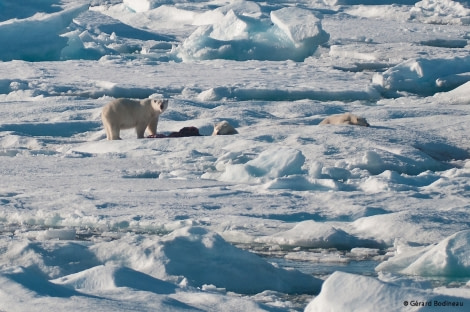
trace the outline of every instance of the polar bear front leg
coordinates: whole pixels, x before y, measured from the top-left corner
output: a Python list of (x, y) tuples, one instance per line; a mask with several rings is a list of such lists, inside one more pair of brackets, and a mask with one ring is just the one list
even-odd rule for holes
[(147, 130), (152, 136), (157, 134), (157, 128), (159, 116), (155, 117), (157, 118), (152, 118), (147, 127)]
[(146, 127), (145, 123), (144, 125), (137, 125), (136, 128), (137, 138), (139, 139), (144, 138), (145, 131)]

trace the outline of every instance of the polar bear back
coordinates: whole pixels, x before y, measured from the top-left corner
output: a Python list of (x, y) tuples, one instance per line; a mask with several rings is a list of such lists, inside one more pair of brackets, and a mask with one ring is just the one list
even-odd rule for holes
[(103, 109), (102, 114), (105, 119), (109, 120), (118, 125), (120, 129), (127, 129), (135, 127), (142, 124), (148, 125), (151, 120), (157, 116), (157, 114), (162, 113), (159, 111), (157, 112), (152, 105), (152, 99), (138, 100), (119, 98), (107, 104)]

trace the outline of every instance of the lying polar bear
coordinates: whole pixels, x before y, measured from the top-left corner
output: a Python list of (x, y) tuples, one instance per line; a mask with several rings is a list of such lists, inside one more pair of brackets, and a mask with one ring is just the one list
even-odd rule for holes
[(343, 114), (333, 115), (326, 118), (319, 125), (334, 124), (334, 125), (343, 124), (353, 125), (366, 126), (366, 127), (370, 126), (366, 119), (348, 112)]
[(168, 105), (168, 100), (154, 99), (135, 100), (119, 98), (105, 105), (101, 115), (106, 134), (108, 140), (120, 140), (120, 130), (125, 129), (136, 128), (137, 138), (143, 138), (146, 128), (151, 135), (156, 135), (157, 125), (158, 125), (159, 115), (167, 109)]

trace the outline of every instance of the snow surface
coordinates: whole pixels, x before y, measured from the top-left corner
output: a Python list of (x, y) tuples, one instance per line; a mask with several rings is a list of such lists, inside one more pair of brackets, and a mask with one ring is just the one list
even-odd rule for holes
[[(466, 311), (470, 305), (470, 133), (469, 129), (470, 79), (470, 7), (468, 1), (426, 0), (205, 1), (167, 0), (54, 0), (28, 1), (4, 0), (0, 7), (0, 311), (180, 311), (372, 311), (433, 310)], [(117, 97), (141, 98), (169, 98), (169, 108), (160, 118), (158, 133), (167, 134), (188, 126), (198, 127), (202, 137), (137, 139), (133, 129), (121, 132), (122, 141), (106, 141), (100, 115), (102, 106)], [(318, 125), (326, 116), (350, 112), (366, 118), (372, 126)], [(237, 129), (237, 135), (211, 136), (214, 125), (225, 119)]]

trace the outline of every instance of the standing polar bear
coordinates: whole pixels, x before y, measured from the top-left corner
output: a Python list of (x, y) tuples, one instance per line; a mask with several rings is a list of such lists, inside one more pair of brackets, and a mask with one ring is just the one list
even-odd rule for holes
[(365, 118), (355, 115), (351, 113), (347, 112), (347, 113), (336, 115), (332, 115), (324, 119), (319, 125), (334, 124), (334, 125), (341, 124), (356, 125), (369, 127), (369, 124)]
[(143, 138), (146, 128), (151, 135), (156, 135), (156, 131), (160, 114), (164, 112), (168, 106), (168, 100), (154, 99), (135, 100), (120, 98), (114, 100), (103, 107), (101, 116), (108, 140), (120, 140), (120, 130), (125, 129), (136, 128), (137, 138)]

